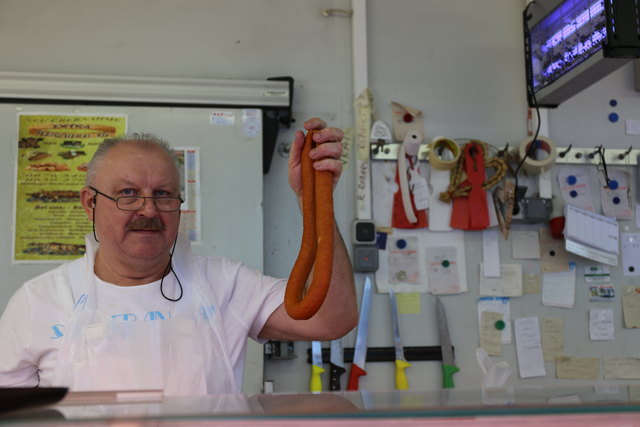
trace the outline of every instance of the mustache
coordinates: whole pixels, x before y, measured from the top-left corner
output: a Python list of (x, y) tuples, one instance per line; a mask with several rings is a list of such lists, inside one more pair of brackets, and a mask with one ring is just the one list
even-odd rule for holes
[(126, 229), (127, 231), (138, 230), (142, 230), (163, 231), (165, 228), (164, 224), (156, 217), (149, 218), (145, 217), (137, 217), (127, 225)]

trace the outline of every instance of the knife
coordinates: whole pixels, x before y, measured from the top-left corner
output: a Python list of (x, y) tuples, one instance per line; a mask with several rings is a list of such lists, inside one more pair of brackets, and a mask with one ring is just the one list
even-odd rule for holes
[(366, 275), (360, 309), (360, 314), (355, 347), (348, 383), (347, 390), (353, 391), (359, 389), (359, 377), (367, 374), (364, 369), (366, 361), (367, 351), (368, 325), (371, 302), (371, 290), (372, 286), (369, 276)]
[(333, 391), (341, 390), (340, 376), (345, 372), (344, 363), (343, 346), (342, 339), (331, 340), (330, 355), (330, 364), (329, 385), (329, 389)]
[(320, 341), (312, 341), (311, 345), (312, 349), (312, 369), (310, 381), (310, 391), (316, 393), (322, 392), (322, 388), (321, 375), (324, 371), (322, 367), (323, 362), (322, 359), (322, 349)]
[(444, 307), (440, 299), (436, 296), (436, 310), (438, 327), (438, 331), (441, 349), (442, 358), (443, 380), (443, 388), (454, 388), (453, 374), (459, 371), (459, 367), (455, 366), (452, 346), (448, 328), (446, 315)]
[(401, 340), (396, 297), (394, 291), (389, 287), (389, 298), (391, 309), (391, 315), (394, 339), (395, 355), (395, 381), (396, 389), (401, 390), (407, 390), (409, 386), (405, 371), (405, 369), (411, 366), (405, 359), (403, 346)]

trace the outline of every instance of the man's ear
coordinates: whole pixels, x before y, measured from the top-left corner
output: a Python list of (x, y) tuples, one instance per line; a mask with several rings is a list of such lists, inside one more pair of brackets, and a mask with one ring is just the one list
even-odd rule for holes
[(96, 202), (96, 196), (95, 192), (91, 189), (85, 185), (80, 191), (80, 201), (82, 206), (86, 213), (89, 220), (93, 220), (93, 215)]

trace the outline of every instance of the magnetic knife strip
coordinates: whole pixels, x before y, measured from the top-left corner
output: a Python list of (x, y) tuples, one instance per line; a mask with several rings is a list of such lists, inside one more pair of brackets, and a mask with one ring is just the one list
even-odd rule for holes
[[(407, 361), (442, 361), (441, 346), (420, 346), (418, 347), (404, 347), (404, 354)], [(394, 347), (370, 347), (367, 349), (366, 362), (393, 362), (396, 360)], [(351, 363), (353, 360), (354, 348), (344, 348), (343, 354), (345, 363)], [(330, 348), (322, 348), (322, 359), (323, 363), (330, 363)], [(307, 349), (307, 363), (311, 365), (311, 348)], [(455, 355), (455, 348), (453, 348), (454, 352)]]

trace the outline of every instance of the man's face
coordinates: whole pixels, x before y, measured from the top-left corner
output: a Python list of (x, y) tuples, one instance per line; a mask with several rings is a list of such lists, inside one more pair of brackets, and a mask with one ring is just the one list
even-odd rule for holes
[[(130, 265), (145, 265), (149, 262), (167, 262), (169, 252), (177, 235), (179, 223), (179, 211), (165, 212), (159, 211), (152, 199), (146, 199), (143, 207), (136, 211), (124, 211), (117, 208), (116, 203), (101, 195), (96, 195), (95, 209), (91, 208), (91, 199), (95, 193), (86, 186), (82, 191), (83, 204), (90, 219), (95, 214), (95, 231), (100, 244), (101, 256)], [(179, 196), (179, 186), (176, 169), (170, 157), (161, 149), (147, 145), (140, 146), (127, 142), (112, 148), (100, 164), (93, 185), (98, 190), (113, 198), (128, 196)]]

